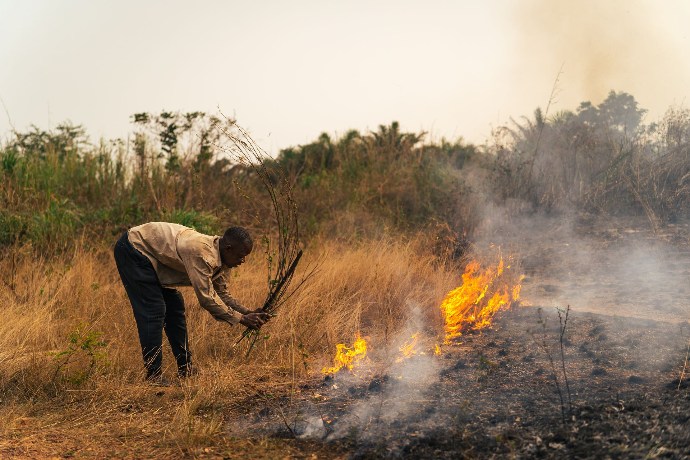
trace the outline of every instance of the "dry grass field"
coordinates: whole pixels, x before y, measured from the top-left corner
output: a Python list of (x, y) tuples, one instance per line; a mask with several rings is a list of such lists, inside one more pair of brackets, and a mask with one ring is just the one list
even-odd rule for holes
[[(140, 352), (131, 310), (109, 251), (79, 251), (48, 261), (36, 258), (28, 248), (17, 250), (1, 262), (0, 300), (4, 319), (0, 325), (0, 428), (0, 452), (2, 457), (67, 457), (71, 456), (163, 458), (226, 451), (240, 457), (244, 451), (259, 456), (288, 455), (294, 441), (251, 436), (243, 440), (227, 438), (227, 426), (243, 423), (238, 413), (243, 408), (261, 401), (294, 395), (304, 383), (321, 376), (321, 368), (331, 364), (336, 342), (348, 342), (359, 332), (374, 346), (382, 346), (409, 322), (413, 304), (425, 335), (442, 338), (443, 326), (439, 306), (445, 294), (459, 284), (459, 276), (411, 243), (378, 240), (352, 247), (325, 242), (307, 250), (303, 267), (317, 265), (317, 272), (288, 303), (275, 319), (261, 330), (265, 335), (247, 358), (245, 344), (232, 348), (243, 328), (217, 323), (198, 304), (191, 289), (184, 290), (193, 354), (202, 374), (167, 389), (144, 384)], [(233, 273), (230, 290), (247, 305), (257, 305), (263, 297), (265, 270), (258, 255)], [(175, 372), (172, 356), (165, 354), (166, 371), (172, 378)]]

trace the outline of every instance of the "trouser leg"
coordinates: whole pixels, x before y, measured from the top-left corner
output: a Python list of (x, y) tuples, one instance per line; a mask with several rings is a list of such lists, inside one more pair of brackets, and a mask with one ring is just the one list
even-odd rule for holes
[(170, 289), (164, 288), (162, 291), (166, 306), (165, 319), (165, 332), (178, 366), (178, 374), (185, 377), (189, 372), (192, 364), (186, 324), (184, 300), (180, 292), (174, 289)]
[(162, 335), (166, 313), (166, 304), (161, 287), (154, 269), (146, 257), (137, 252), (130, 244), (125, 234), (115, 245), (114, 254), (119, 274), (129, 298), (137, 326), (140, 343), (145, 366), (147, 371), (147, 378), (155, 377), (161, 374), (162, 366)]

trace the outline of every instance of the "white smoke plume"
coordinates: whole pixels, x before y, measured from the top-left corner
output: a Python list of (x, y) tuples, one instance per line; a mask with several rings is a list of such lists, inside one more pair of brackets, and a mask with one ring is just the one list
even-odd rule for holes
[[(337, 439), (355, 434), (361, 439), (371, 439), (383, 433), (390, 432), (392, 426), (408, 419), (422, 420), (426, 418), (424, 413), (424, 403), (429, 400), (429, 394), (434, 384), (438, 382), (441, 368), (440, 360), (434, 354), (435, 337), (423, 336), (424, 327), (420, 306), (409, 303), (410, 315), (406, 326), (391, 339), (387, 348), (378, 350), (368, 364), (358, 367), (357, 372), (359, 376), (350, 374), (346, 371), (340, 372), (329, 383), (329, 393), (340, 392), (348, 392), (355, 396), (348, 406), (347, 412), (337, 417), (332, 426), (326, 427), (323, 416), (312, 414), (306, 417), (299, 436), (303, 437)], [(417, 340), (414, 355), (405, 358), (400, 351), (403, 346), (411, 343), (416, 333)]]

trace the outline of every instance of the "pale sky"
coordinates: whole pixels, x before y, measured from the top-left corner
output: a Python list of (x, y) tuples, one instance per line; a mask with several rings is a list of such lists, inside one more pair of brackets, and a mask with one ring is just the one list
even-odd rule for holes
[(686, 106), (690, 95), (690, 0), (593, 0), (383, 1), (335, 0), (254, 1), (0, 0), (0, 97), (5, 104), (0, 113), (0, 139), (10, 136), (10, 121), (20, 132), (33, 124), (45, 130), (67, 120), (84, 125), (92, 139), (126, 137), (131, 130), (130, 117), (134, 112), (167, 110), (223, 112), (236, 118), (268, 152), (314, 140), (322, 131), (338, 136), (353, 128), (365, 132), (397, 120), (405, 131), (429, 131), (431, 140), (464, 138), (480, 144), (488, 138), (492, 128), (546, 106), (560, 68), (556, 97), (549, 113), (574, 108), (585, 99), (599, 104), (611, 89), (630, 92), (648, 112), (647, 121), (658, 119), (670, 105)]

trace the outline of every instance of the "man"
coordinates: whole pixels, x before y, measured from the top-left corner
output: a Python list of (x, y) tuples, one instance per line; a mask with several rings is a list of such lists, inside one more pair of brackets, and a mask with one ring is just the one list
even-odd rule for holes
[(194, 373), (188, 339), (183, 296), (173, 287), (188, 285), (193, 287), (201, 306), (211, 313), (215, 319), (233, 325), (239, 323), (248, 327), (258, 329), (269, 319), (269, 315), (258, 310), (253, 312), (244, 307), (227, 293), (226, 278), (228, 270), (242, 264), (253, 248), (253, 242), (247, 230), (241, 227), (229, 227), (222, 237), (205, 235), (185, 226), (162, 222), (151, 222), (132, 228), (123, 234), (114, 247), (114, 256), (120, 276), (131, 303), (137, 327), (148, 380), (158, 382), (162, 380), (162, 333), (164, 329), (177, 364), (178, 376), (185, 377)]

